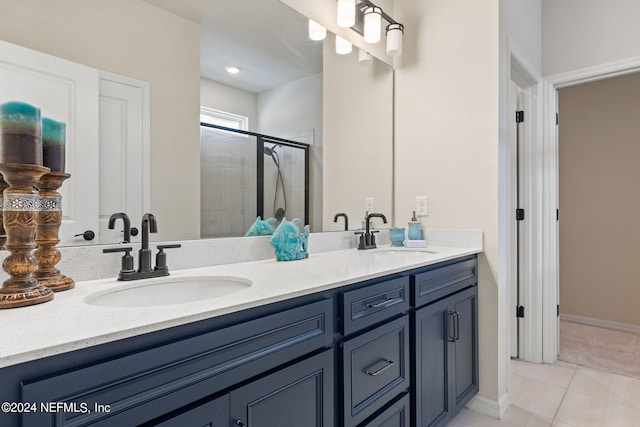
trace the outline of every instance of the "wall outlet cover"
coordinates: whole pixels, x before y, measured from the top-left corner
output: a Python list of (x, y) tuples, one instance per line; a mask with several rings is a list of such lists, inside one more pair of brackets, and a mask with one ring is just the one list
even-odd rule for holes
[(428, 216), (428, 212), (427, 197), (425, 196), (417, 196), (416, 199), (416, 215), (419, 216)]

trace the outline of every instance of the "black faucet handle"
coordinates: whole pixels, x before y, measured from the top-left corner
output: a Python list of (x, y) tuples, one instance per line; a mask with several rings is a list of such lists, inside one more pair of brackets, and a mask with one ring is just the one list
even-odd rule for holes
[(156, 255), (156, 264), (154, 268), (155, 271), (163, 272), (169, 275), (168, 268), (166, 258), (166, 254), (163, 249), (180, 248), (182, 244), (167, 244), (165, 245), (157, 245), (158, 251)]
[(132, 247), (117, 247), (111, 248), (103, 249), (103, 253), (110, 253), (125, 252), (121, 259), (121, 266), (120, 277), (122, 281), (123, 275), (131, 274), (135, 272), (134, 265), (134, 259), (132, 255), (131, 256)]

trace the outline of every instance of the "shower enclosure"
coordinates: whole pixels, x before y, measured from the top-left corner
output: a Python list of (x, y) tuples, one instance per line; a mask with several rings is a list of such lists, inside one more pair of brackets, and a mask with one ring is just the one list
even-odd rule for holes
[(289, 220), (296, 217), (302, 219), (305, 224), (309, 224), (309, 145), (291, 140), (205, 123), (201, 123), (201, 238), (243, 236), (259, 215), (263, 219), (274, 217), (279, 222), (284, 216)]

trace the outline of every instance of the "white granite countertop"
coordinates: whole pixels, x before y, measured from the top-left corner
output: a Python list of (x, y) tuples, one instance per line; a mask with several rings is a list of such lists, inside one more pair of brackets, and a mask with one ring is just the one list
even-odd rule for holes
[(342, 286), (377, 277), (481, 252), (483, 247), (457, 247), (431, 246), (425, 249), (436, 252), (415, 253), (419, 250), (400, 248), (392, 253), (385, 247), (365, 251), (352, 249), (312, 254), (307, 259), (288, 262), (279, 262), (273, 259), (172, 271), (170, 277), (207, 276), (230, 276), (250, 280), (253, 284), (248, 288), (228, 295), (201, 301), (150, 307), (103, 307), (86, 304), (85, 299), (91, 295), (126, 286), (138, 286), (145, 281), (119, 282), (115, 278), (78, 282), (75, 289), (56, 294), (53, 301), (37, 305), (0, 311), (0, 323), (2, 330), (2, 343), (0, 347), (0, 367), (12, 365), (163, 329)]

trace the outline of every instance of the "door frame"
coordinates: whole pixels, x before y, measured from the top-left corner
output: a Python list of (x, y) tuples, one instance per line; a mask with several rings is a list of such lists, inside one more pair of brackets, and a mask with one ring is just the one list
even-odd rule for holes
[[(521, 204), (526, 207), (525, 220), (520, 235), (524, 240), (526, 250), (521, 253), (523, 271), (521, 275), (521, 303), (525, 308), (525, 317), (520, 321), (522, 346), (519, 357), (524, 360), (538, 363), (542, 362), (542, 287), (538, 285), (541, 281), (543, 240), (542, 219), (543, 209), (541, 191), (543, 184), (539, 171), (544, 163), (540, 155), (543, 125), (543, 78), (510, 41), (507, 85), (512, 80), (522, 89), (527, 91), (529, 95), (525, 107), (527, 112), (523, 129), (523, 136), (526, 142), (522, 151), (521, 184), (525, 190), (521, 197)], [(518, 271), (518, 258), (515, 250), (518, 244), (515, 206), (516, 166), (515, 147), (511, 144), (506, 144), (506, 157), (507, 161), (505, 183), (506, 202), (504, 207), (506, 222), (504, 226), (505, 240), (506, 272), (508, 297), (506, 297), (508, 318), (506, 334), (511, 338), (510, 330), (511, 316), (515, 316), (516, 307), (512, 307), (511, 296), (516, 285), (516, 275)], [(507, 117), (507, 120), (515, 120), (515, 117)], [(511, 346), (507, 346), (509, 353)]]
[(544, 185), (542, 189), (542, 203), (544, 207), (543, 218), (543, 269), (542, 286), (543, 290), (542, 337), (543, 362), (550, 363), (556, 362), (559, 349), (559, 335), (557, 309), (559, 302), (559, 240), (558, 223), (556, 215), (558, 204), (559, 189), (558, 184), (559, 165), (558, 160), (558, 128), (556, 124), (557, 102), (557, 89), (623, 75), (640, 72), (640, 57), (633, 57), (622, 60), (610, 62), (545, 77), (544, 88), (544, 136), (543, 149), (544, 163), (541, 171), (544, 178)]

